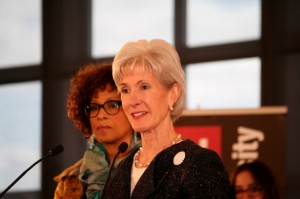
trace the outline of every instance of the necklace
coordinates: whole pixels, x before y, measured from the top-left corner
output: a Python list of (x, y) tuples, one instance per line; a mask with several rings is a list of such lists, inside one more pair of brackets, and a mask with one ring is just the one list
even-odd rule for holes
[(138, 151), (136, 153), (134, 157), (134, 161), (135, 165), (137, 168), (141, 168), (148, 167), (150, 164), (150, 162), (148, 162), (145, 164), (140, 163), (139, 160), (140, 150), (141, 152), (142, 148), (141, 146)]
[[(149, 166), (150, 164), (150, 162), (148, 162), (145, 164), (140, 163), (139, 161), (139, 157), (141, 150), (142, 152), (142, 148), (141, 146), (134, 156), (134, 162), (136, 167), (139, 168), (144, 168)], [(169, 146), (173, 146), (172, 145), (176, 144), (181, 141), (181, 134), (178, 134), (176, 138), (175, 137), (175, 141), (174, 139)]]

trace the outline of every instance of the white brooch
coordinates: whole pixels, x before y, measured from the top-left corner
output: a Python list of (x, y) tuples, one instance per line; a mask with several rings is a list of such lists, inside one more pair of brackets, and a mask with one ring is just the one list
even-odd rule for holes
[(182, 151), (178, 152), (174, 157), (173, 160), (173, 164), (176, 165), (180, 165), (184, 160), (186, 155), (184, 151)]

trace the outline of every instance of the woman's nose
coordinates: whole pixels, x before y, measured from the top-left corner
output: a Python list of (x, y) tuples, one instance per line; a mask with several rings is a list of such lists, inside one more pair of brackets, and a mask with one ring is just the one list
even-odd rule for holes
[(104, 111), (104, 107), (103, 107), (99, 109), (97, 117), (99, 119), (105, 118), (107, 114), (105, 110)]
[(141, 99), (141, 95), (138, 92), (134, 91), (135, 92), (131, 92), (128, 97), (124, 99), (124, 102), (122, 97), (122, 103), (123, 103), (127, 104), (126, 103), (131, 106), (135, 106), (140, 104)]

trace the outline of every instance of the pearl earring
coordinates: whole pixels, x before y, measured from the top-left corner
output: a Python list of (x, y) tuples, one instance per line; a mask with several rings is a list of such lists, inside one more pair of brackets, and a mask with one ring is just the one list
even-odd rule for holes
[(173, 111), (174, 108), (170, 105), (169, 106), (169, 110), (172, 111)]

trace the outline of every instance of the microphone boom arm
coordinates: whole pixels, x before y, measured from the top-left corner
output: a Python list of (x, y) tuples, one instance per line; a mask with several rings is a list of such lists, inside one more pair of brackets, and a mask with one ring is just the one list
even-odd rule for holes
[(0, 194), (0, 198), (2, 198), (2, 196), (4, 196), (7, 191), (16, 183), (32, 168), (37, 164), (45, 159), (49, 158), (48, 157), (56, 155), (64, 150), (62, 146), (63, 145), (58, 145), (58, 146), (50, 150), (49, 154), (47, 156), (43, 157), (42, 158), (38, 160), (34, 163), (27, 169), (16, 179)]
[[(127, 149), (128, 148), (128, 144), (125, 142), (123, 142), (119, 145), (118, 150), (118, 151), (114, 157), (112, 163), (111, 163), (109, 172), (104, 185), (103, 189), (102, 194), (104, 193), (105, 189), (107, 189), (107, 185), (110, 179), (111, 174), (116, 160), (118, 156), (120, 153), (124, 153)], [(103, 196), (104, 195), (100, 196), (103, 197)]]

